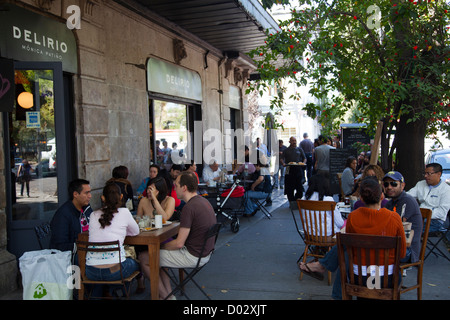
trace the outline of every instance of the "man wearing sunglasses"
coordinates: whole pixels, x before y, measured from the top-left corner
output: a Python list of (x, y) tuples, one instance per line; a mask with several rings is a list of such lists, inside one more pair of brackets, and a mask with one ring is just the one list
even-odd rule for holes
[(397, 213), (401, 216), (403, 222), (412, 222), (412, 230), (414, 230), (414, 234), (411, 246), (407, 248), (407, 252), (405, 257), (400, 262), (415, 262), (419, 260), (421, 236), (423, 227), (422, 217), (419, 206), (415, 199), (404, 191), (405, 181), (401, 173), (396, 171), (390, 171), (384, 176), (383, 181), (384, 190), (386, 197), (390, 199), (386, 205), (386, 208)]
[(437, 163), (431, 163), (426, 166), (424, 174), (424, 180), (418, 182), (415, 187), (409, 190), (407, 193), (416, 199), (419, 203), (421, 208), (428, 208), (432, 210), (432, 218), (429, 232), (438, 232), (445, 231), (444, 224), (448, 213), (450, 209), (450, 186), (441, 180), (442, 172), (442, 166)]

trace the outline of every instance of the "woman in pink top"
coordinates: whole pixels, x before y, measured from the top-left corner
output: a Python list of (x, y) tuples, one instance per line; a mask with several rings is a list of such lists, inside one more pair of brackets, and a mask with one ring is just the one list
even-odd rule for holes
[(101, 209), (93, 212), (90, 217), (89, 242), (106, 242), (119, 240), (121, 252), (121, 262), (118, 256), (111, 253), (93, 252), (88, 252), (86, 259), (86, 274), (89, 279), (107, 281), (120, 279), (120, 269), (119, 262), (122, 266), (123, 277), (127, 277), (139, 269), (139, 264), (134, 260), (130, 258), (126, 258), (123, 246), (123, 242), (126, 236), (134, 236), (139, 234), (139, 227), (133, 218), (129, 210), (126, 208), (121, 207), (123, 196), (119, 187), (114, 183), (108, 183), (104, 188), (101, 198), (104, 205)]

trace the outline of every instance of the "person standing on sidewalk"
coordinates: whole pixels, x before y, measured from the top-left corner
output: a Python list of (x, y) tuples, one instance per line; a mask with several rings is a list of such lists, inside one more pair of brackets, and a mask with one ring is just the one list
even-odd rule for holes
[(279, 164), (277, 172), (274, 175), (274, 180), (275, 180), (274, 184), (274, 188), (278, 188), (278, 186), (280, 186), (282, 190), (284, 188), (285, 180), (285, 174), (286, 168), (284, 165), (284, 151), (288, 148), (283, 144), (283, 140), (279, 139), (279, 152), (278, 156)]
[(315, 161), (315, 168), (317, 172), (317, 174), (321, 174), (324, 177), (329, 180), (330, 176), (329, 162), (330, 158), (330, 150), (336, 148), (327, 144), (327, 138), (322, 135), (319, 135), (319, 143), (320, 145), (314, 149)]
[(314, 146), (313, 142), (309, 139), (308, 135), (309, 134), (305, 132), (303, 135), (304, 139), (300, 142), (300, 146), (303, 150), (307, 159), (306, 164), (307, 178), (309, 182), (310, 177), (311, 178), (313, 170), (313, 156)]
[[(303, 166), (296, 166), (292, 165), (287, 167), (286, 171), (285, 180), (285, 193), (287, 196), (289, 202), (302, 198), (303, 194), (304, 170)], [(289, 141), (290, 145), (284, 152), (284, 161), (286, 165), (293, 162), (297, 163), (306, 161), (306, 157), (302, 149), (297, 146), (297, 142), (296, 137), (292, 136)]]

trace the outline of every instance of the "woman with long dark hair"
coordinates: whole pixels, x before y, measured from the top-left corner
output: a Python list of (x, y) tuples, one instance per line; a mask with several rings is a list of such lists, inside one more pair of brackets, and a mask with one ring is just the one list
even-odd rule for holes
[(123, 277), (127, 277), (139, 269), (138, 263), (134, 260), (130, 258), (125, 258), (125, 251), (123, 246), (123, 242), (126, 236), (134, 236), (139, 234), (139, 227), (128, 209), (121, 207), (122, 203), (122, 194), (119, 186), (114, 183), (107, 183), (103, 190), (103, 193), (101, 197), (103, 204), (102, 208), (93, 212), (90, 217), (89, 234), (89, 242), (106, 242), (119, 240), (121, 253), (121, 261), (119, 261), (119, 256), (113, 254), (105, 256), (102, 252), (88, 252), (86, 259), (86, 274), (89, 279), (94, 280), (118, 280), (121, 278), (119, 266), (119, 262), (122, 266)]
[[(144, 215), (154, 219), (155, 214), (159, 214), (163, 216), (163, 220), (168, 221), (173, 215), (175, 208), (175, 199), (169, 195), (169, 192), (166, 180), (162, 177), (157, 177), (150, 180), (147, 185), (147, 196), (141, 199), (138, 206), (137, 215), (141, 217)], [(147, 248), (143, 246), (135, 246), (135, 249), (138, 256), (143, 273), (149, 278), (149, 260)], [(141, 277), (138, 280), (138, 287), (136, 293), (138, 294), (143, 292), (145, 288), (144, 279), (145, 278)]]
[(157, 177), (150, 180), (147, 185), (147, 196), (141, 199), (138, 206), (137, 215), (141, 217), (145, 215), (153, 219), (155, 214), (159, 214), (163, 216), (163, 220), (169, 220), (172, 216), (174, 212), (175, 208), (175, 199), (169, 195), (167, 184), (165, 179), (161, 177)]

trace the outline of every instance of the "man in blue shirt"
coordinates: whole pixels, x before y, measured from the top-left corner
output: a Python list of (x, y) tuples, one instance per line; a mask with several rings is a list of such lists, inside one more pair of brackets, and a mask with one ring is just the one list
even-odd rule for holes
[(402, 221), (412, 223), (412, 230), (414, 230), (414, 236), (411, 245), (407, 250), (406, 256), (402, 260), (402, 262), (415, 262), (419, 260), (421, 239), (423, 224), (422, 216), (417, 201), (411, 196), (404, 191), (405, 181), (400, 172), (395, 171), (391, 171), (384, 176), (383, 180), (386, 197), (390, 199), (386, 205), (386, 208), (397, 213), (402, 217)]
[(52, 219), (51, 223), (52, 237), (51, 235), (50, 248), (62, 251), (72, 251), (73, 249), (79, 233), (83, 231), (88, 231), (89, 223), (89, 218), (92, 210), (89, 204), (91, 197), (91, 188), (88, 180), (81, 179), (77, 179), (72, 181), (71, 181), (68, 188), (70, 199), (63, 204), (56, 212)]

